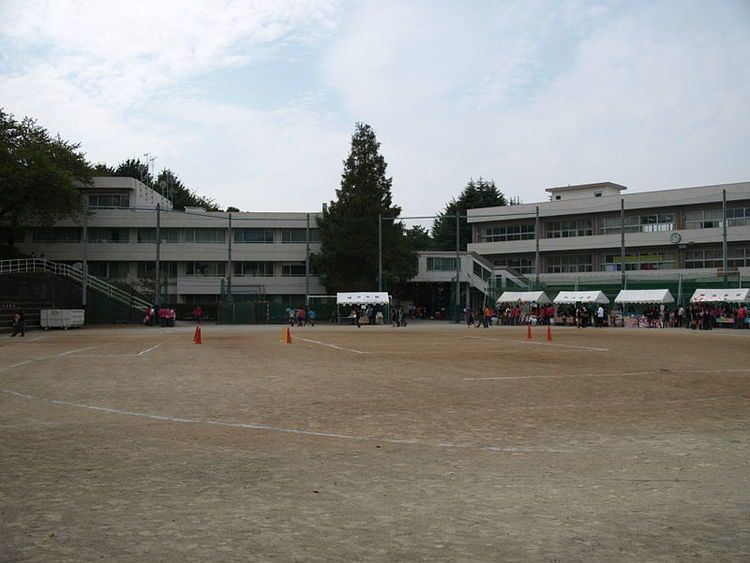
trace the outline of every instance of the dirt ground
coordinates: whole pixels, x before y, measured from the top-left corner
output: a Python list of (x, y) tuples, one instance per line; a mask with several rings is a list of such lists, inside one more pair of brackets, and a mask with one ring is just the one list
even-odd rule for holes
[(203, 326), (201, 346), (193, 343), (193, 325), (171, 328), (115, 327), (32, 333), (0, 341), (0, 561), (748, 561), (750, 552), (750, 331), (718, 330), (553, 328), (551, 342), (541, 327), (527, 340), (525, 327), (476, 329), (444, 323), (415, 323), (405, 328), (316, 326), (292, 329), (293, 344), (282, 342), (281, 327)]

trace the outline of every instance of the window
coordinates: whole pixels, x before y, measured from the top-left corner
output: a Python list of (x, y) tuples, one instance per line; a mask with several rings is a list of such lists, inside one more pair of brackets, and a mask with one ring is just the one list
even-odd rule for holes
[(286, 264), (282, 264), (282, 277), (304, 277), (306, 274), (306, 270), (305, 263), (290, 263)]
[(456, 271), (456, 258), (432, 257), (427, 257), (427, 271)]
[(239, 228), (234, 230), (234, 241), (240, 243), (274, 243), (273, 230), (271, 229), (257, 228)]
[(750, 247), (738, 247), (734, 248), (730, 247), (728, 250), (728, 267), (733, 268), (746, 267), (750, 267)]
[(750, 207), (739, 207), (735, 208), (727, 208), (727, 227), (738, 226), (750, 226)]
[(137, 243), (156, 243), (156, 228), (138, 228), (136, 232), (136, 239)]
[[(658, 214), (634, 215), (626, 215), (624, 219), (625, 229), (625, 233), (646, 232), (664, 232), (674, 230), (674, 213), (660, 213)], [(621, 220), (619, 216), (602, 216), (599, 221), (599, 234), (621, 234)]]
[(491, 276), (491, 272), (485, 268), (477, 262), (473, 262), (473, 269), (474, 275), (478, 276), (485, 281), (489, 280)]
[[(288, 244), (289, 243), (306, 243), (306, 229), (302, 228), (297, 228), (293, 229), (282, 229), (282, 243)], [(320, 242), (319, 237), (319, 229), (310, 229), (310, 243), (316, 243)]]
[(233, 262), (234, 276), (273, 276), (273, 262), (245, 261), (247, 262)]
[(685, 229), (691, 229), (717, 228), (722, 226), (722, 209), (706, 209), (704, 210), (694, 210), (686, 212)]
[(89, 207), (96, 208), (125, 208), (129, 207), (129, 194), (88, 194), (88, 201)]
[(710, 248), (708, 249), (699, 249), (686, 251), (685, 258), (685, 267), (690, 269), (699, 268), (719, 268), (723, 266), (722, 248)]
[[(625, 262), (626, 270), (630, 271), (641, 270), (653, 270), (672, 269), (676, 268), (676, 252), (672, 251), (652, 251), (646, 250), (638, 252), (629, 252), (625, 257)], [(621, 271), (621, 264), (622, 262), (620, 254), (612, 254), (603, 256), (602, 267), (602, 271)]]
[(548, 273), (584, 272), (590, 272), (593, 270), (592, 263), (592, 255), (572, 255), (550, 256), (546, 257), (546, 268)]
[(592, 222), (588, 219), (579, 219), (581, 220), (563, 221), (554, 221), (546, 223), (546, 238), (561, 238), (587, 236), (592, 236)]
[(516, 240), (529, 240), (535, 238), (535, 228), (533, 223), (531, 224), (523, 224), (481, 227), (479, 230), (479, 242), (496, 242)]
[[(154, 279), (155, 265), (155, 261), (141, 261), (137, 263), (137, 277), (143, 279)], [(160, 262), (160, 268), (162, 279), (173, 278), (177, 276), (177, 262)]]
[(602, 197), (602, 192), (594, 192), (594, 197)]
[(502, 267), (511, 269), (521, 274), (529, 274), (534, 273), (534, 259), (527, 257), (520, 257), (516, 258), (505, 258), (493, 259), (493, 264), (498, 267)]
[[(723, 267), (723, 259), (722, 250), (719, 246), (714, 248), (692, 249), (687, 251), (685, 257), (685, 268), (719, 268)], [(737, 268), (750, 266), (750, 247), (728, 247), (727, 264), (728, 268)]]
[(78, 228), (58, 228), (54, 229), (37, 229), (33, 231), (33, 242), (70, 242), (75, 243), (81, 241), (81, 234), (82, 230)]
[(93, 243), (129, 243), (129, 229), (125, 228), (101, 228), (97, 227), (88, 229), (88, 242)]
[[(198, 228), (194, 229), (194, 242), (199, 243), (221, 243), (225, 242), (226, 234), (226, 230), (219, 228)], [(186, 229), (186, 235), (187, 233), (188, 229)]]
[(185, 274), (189, 276), (224, 276), (226, 269), (226, 262), (208, 262), (197, 261), (193, 262), (185, 262)]

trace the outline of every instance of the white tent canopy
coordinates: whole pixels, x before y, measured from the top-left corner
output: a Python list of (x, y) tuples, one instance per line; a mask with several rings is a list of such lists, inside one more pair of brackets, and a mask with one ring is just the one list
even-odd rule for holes
[(674, 303), (674, 299), (671, 293), (668, 289), (655, 289), (651, 290), (621, 290), (615, 299), (615, 303), (629, 304), (640, 303)]
[(496, 302), (497, 304), (504, 303), (529, 302), (534, 302), (540, 304), (547, 304), (551, 303), (549, 297), (542, 291), (535, 291), (519, 292), (507, 291), (502, 293)]
[(346, 304), (351, 305), (376, 304), (390, 304), (390, 297), (387, 292), (339, 292), (336, 296), (338, 305)]
[(554, 299), (555, 304), (595, 303), (600, 304), (609, 304), (610, 301), (602, 291), (561, 291)]
[(728, 303), (743, 302), (750, 302), (750, 288), (718, 289), (700, 289), (696, 289), (690, 301), (694, 303), (709, 302), (724, 302)]

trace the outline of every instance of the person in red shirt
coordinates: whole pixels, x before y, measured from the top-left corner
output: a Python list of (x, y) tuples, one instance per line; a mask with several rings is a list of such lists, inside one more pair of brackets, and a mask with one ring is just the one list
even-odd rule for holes
[(736, 328), (743, 329), (747, 327), (746, 321), (747, 317), (747, 311), (745, 305), (742, 303), (736, 313)]
[(200, 324), (202, 313), (202, 309), (200, 305), (196, 305), (196, 306), (193, 311), (193, 317), (197, 323), (198, 324)]

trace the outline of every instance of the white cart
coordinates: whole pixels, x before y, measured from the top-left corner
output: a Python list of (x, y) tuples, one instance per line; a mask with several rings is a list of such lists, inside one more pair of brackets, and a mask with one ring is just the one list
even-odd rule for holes
[(40, 312), (40, 326), (46, 330), (50, 328), (60, 328), (67, 329), (73, 327), (78, 327), (83, 326), (85, 318), (85, 312), (81, 309), (42, 309)]

